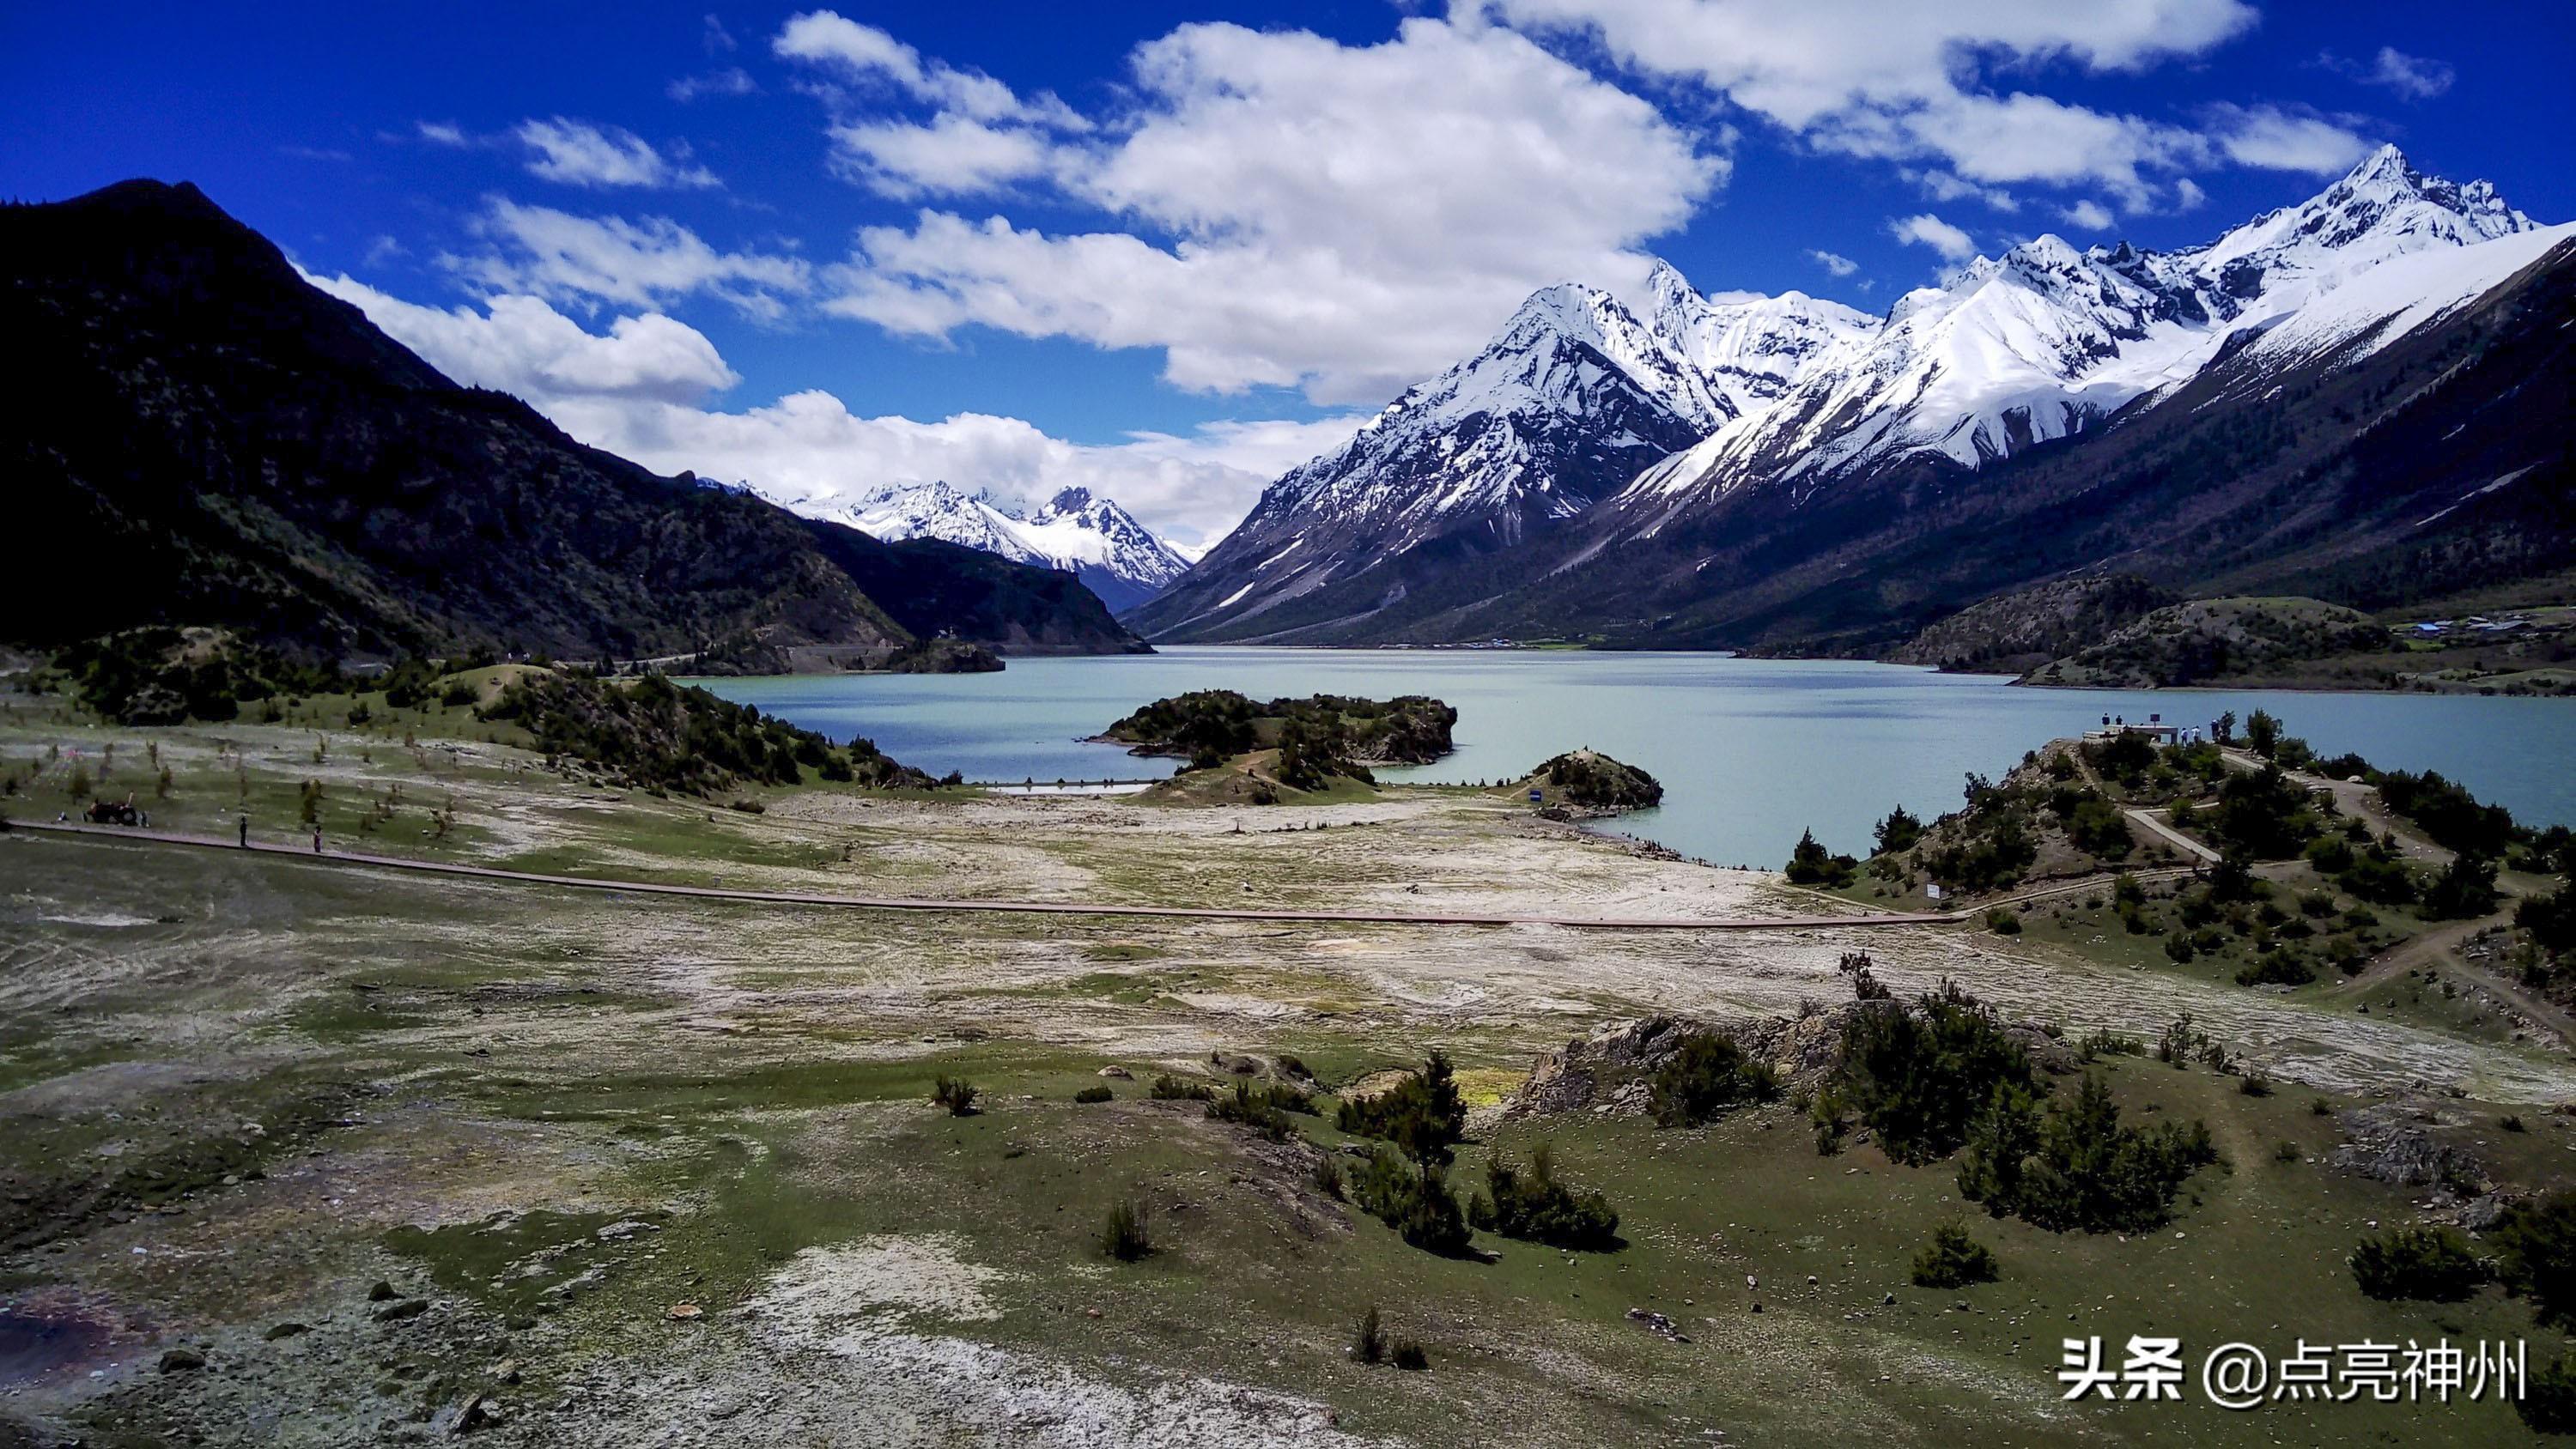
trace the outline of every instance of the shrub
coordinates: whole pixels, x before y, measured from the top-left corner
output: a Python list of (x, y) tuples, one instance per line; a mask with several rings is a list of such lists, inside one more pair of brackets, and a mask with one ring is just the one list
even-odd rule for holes
[(1359, 1322), (1354, 1338), (1351, 1354), (1355, 1361), (1365, 1364), (1376, 1364), (1384, 1360), (1388, 1347), (1386, 1336), (1383, 1330), (1379, 1310), (1372, 1305), (1365, 1312)]
[(1380, 1150), (1352, 1184), (1354, 1202), (1398, 1232), (1409, 1245), (1447, 1256), (1464, 1255), (1471, 1238), (1469, 1227), (1441, 1169), (1426, 1162), (1409, 1162), (1391, 1152)]
[(1394, 1367), (1400, 1370), (1418, 1372), (1427, 1371), (1430, 1365), (1427, 1352), (1420, 1342), (1410, 1339), (1396, 1341), (1391, 1352), (1391, 1361)]
[(1110, 1206), (1101, 1235), (1102, 1248), (1107, 1255), (1120, 1262), (1137, 1262), (1153, 1252), (1148, 1209), (1135, 1202), (1123, 1198)]
[(1974, 1240), (1963, 1225), (1954, 1222), (1937, 1227), (1929, 1244), (1914, 1259), (1910, 1278), (1916, 1286), (1939, 1289), (1951, 1289), (1997, 1281), (2000, 1271), (1991, 1250)]
[(1791, 883), (1836, 888), (1850, 885), (1860, 863), (1852, 856), (1832, 854), (1807, 830), (1794, 848), (1785, 870), (1786, 879)]
[(2309, 984), (2316, 979), (2315, 971), (2303, 954), (2286, 945), (2277, 945), (2237, 971), (2235, 978), (2238, 984), (2248, 986), (2276, 985), (2293, 987)]
[(1991, 1011), (1952, 983), (1944, 982), (1939, 993), (1926, 993), (1910, 1006), (1882, 1006), (1852, 1012), (1845, 1022), (1841, 1044), (1842, 1065), (1834, 1092), (1874, 1133), (1891, 1159), (1917, 1166), (1950, 1155), (1965, 1141), (1972, 1121), (2001, 1084), (2029, 1088), (2033, 1073), (2027, 1052), (2007, 1036)]
[(2162, 948), (2164, 954), (2176, 964), (2188, 964), (2195, 958), (2196, 952), (2187, 935), (2177, 933), (2165, 937)]
[(2570, 1354), (2545, 1364), (2529, 1376), (2521, 1396), (2515, 1403), (2516, 1411), (2530, 1429), (2541, 1434), (2576, 1434), (2576, 1354)]
[(1183, 1100), (1212, 1101), (1215, 1096), (1214, 1089), (1206, 1083), (1177, 1077), (1170, 1074), (1159, 1074), (1150, 1088), (1150, 1097), (1159, 1100)]
[(2472, 1251), (2466, 1238), (2454, 1229), (2439, 1225), (2401, 1227), (2379, 1237), (2364, 1238), (2348, 1260), (2362, 1293), (2374, 1299), (2455, 1302), (2469, 1298), (2494, 1275), (2491, 1266)]
[(1312, 1181), (1317, 1190), (1329, 1197), (1338, 1200), (1343, 1197), (1345, 1188), (1344, 1172), (1338, 1159), (1334, 1154), (1326, 1153), (1319, 1158), (1312, 1172)]
[(978, 1088), (964, 1079), (940, 1075), (935, 1078), (931, 1099), (933, 1104), (944, 1108), (952, 1115), (961, 1117), (973, 1115), (976, 1110), (974, 1104), (979, 1092)]
[(1730, 1106), (1747, 1102), (1766, 1102), (1777, 1098), (1780, 1090), (1775, 1072), (1768, 1064), (1748, 1056), (1732, 1038), (1710, 1033), (1694, 1033), (1685, 1037), (1671, 1056), (1653, 1073), (1648, 1107), (1660, 1126), (1700, 1126)]
[(2425, 891), (2420, 911), (2428, 920), (2471, 919), (2494, 912), (2500, 897), (2495, 882), (2497, 867), (2493, 860), (2460, 853), (2453, 858)]
[(1074, 1094), (1074, 1102), (1085, 1104), (1095, 1104), (1112, 1100), (1114, 1095), (1111, 1089), (1104, 1085), (1095, 1085), (1081, 1089)]
[(1988, 912), (1985, 918), (1986, 928), (1999, 935), (2012, 936), (2020, 934), (2023, 928), (2019, 915), (2006, 907), (1995, 907)]
[(1875, 826), (1874, 837), (1878, 855), (1899, 854), (1911, 849), (1920, 841), (1924, 829), (1922, 821), (1900, 805), (1896, 807)]
[(1206, 1114), (1209, 1118), (1252, 1128), (1271, 1141), (1286, 1142), (1299, 1135), (1290, 1114), (1273, 1102), (1273, 1094), (1281, 1089), (1256, 1090), (1250, 1082), (1236, 1082), (1229, 1093), (1217, 1095), (1206, 1103)]
[(2531, 1300), (2536, 1317), (2543, 1325), (2576, 1329), (2576, 1192), (2561, 1192), (2516, 1206), (2491, 1239), (2498, 1251), (2497, 1274), (2510, 1293)]
[(1445, 1054), (1435, 1049), (1429, 1054), (1424, 1069), (1388, 1091), (1367, 1098), (1342, 1100), (1337, 1113), (1337, 1126), (1346, 1133), (1388, 1141), (1416, 1162), (1445, 1164), (1452, 1160), (1454, 1144), (1463, 1138), (1466, 1112), (1454, 1082), (1453, 1069)]
[(2147, 1051), (2145, 1045), (2136, 1038), (2102, 1029), (2097, 1029), (2079, 1042), (2078, 1055), (2081, 1060), (2089, 1062), (2103, 1056), (2142, 1055)]
[(2248, 1097), (2259, 1098), (2269, 1097), (2273, 1090), (2267, 1080), (2260, 1075), (2248, 1074), (2240, 1080), (2239, 1089), (2240, 1094)]
[(2036, 1092), (2009, 1084), (1997, 1086), (1962, 1155), (1958, 1179), (1963, 1198), (1983, 1204), (1993, 1216), (2016, 1216), (2051, 1231), (2143, 1232), (2165, 1223), (2182, 1185), (2195, 1170), (2217, 1159), (2205, 1122), (2186, 1128), (2168, 1120), (2145, 1130), (2120, 1124), (2120, 1112), (2103, 1078), (2088, 1073), (2071, 1102), (2051, 1102), (2043, 1118)]
[(1606, 1250), (1620, 1246), (1616, 1231), (1620, 1218), (1600, 1192), (1576, 1192), (1554, 1178), (1551, 1146), (1543, 1142), (1534, 1147), (1526, 1174), (1497, 1155), (1487, 1163), (1488, 1190), (1475, 1194), (1468, 1208), (1468, 1219), (1474, 1228), (1567, 1249)]
[(2297, 1144), (2286, 1139), (2277, 1143), (2274, 1153), (2275, 1160), (2284, 1163), (2298, 1163), (2304, 1159), (2304, 1150)]

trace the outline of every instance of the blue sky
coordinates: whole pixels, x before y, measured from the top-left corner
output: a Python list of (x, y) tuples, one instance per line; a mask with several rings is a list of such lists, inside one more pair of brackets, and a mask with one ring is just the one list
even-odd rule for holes
[(524, 392), (576, 434), (638, 457), (818, 500), (880, 482), (937, 477), (1023, 499), (1075, 482), (1103, 489), (1187, 541), (1219, 532), (1270, 477), (1487, 336), (1530, 289), (1564, 279), (1632, 291), (1660, 255), (1707, 291), (1799, 289), (1876, 311), (1962, 257), (2042, 233), (2180, 247), (2318, 190), (2370, 145), (2393, 140), (2427, 171), (2495, 180), (2511, 202), (2546, 222), (2575, 218), (2576, 50), (2563, 6), (2253, 5), (2241, 0), (1959, 0), (1942, 6), (1822, 0), (1483, 0), (1473, 4), (771, 6), (15, 5), (0, 29), (0, 191), (45, 200), (137, 175), (190, 180), (450, 373)]

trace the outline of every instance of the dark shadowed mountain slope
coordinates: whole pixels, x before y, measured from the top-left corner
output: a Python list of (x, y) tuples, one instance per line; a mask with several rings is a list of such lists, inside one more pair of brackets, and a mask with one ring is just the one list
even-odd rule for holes
[(382, 655), (486, 644), (576, 657), (673, 655), (713, 644), (763, 659), (800, 644), (875, 649), (944, 630), (1014, 648), (1118, 650), (1134, 642), (1072, 578), (935, 545), (890, 545), (797, 517), (742, 492), (662, 476), (572, 440), (515, 397), (455, 385), (343, 303), (309, 286), (275, 247), (189, 186), (135, 180), (66, 202), (0, 209), (0, 322), (19, 367), (0, 441), (20, 535), (50, 551), (56, 567), (0, 571), (0, 632), (43, 646), (146, 622), (225, 625), (317, 656)]

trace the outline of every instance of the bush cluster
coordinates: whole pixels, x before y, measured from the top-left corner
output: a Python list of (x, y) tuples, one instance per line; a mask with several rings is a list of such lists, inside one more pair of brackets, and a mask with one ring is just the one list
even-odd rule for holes
[(2348, 1260), (2361, 1292), (2374, 1299), (2455, 1302), (2468, 1298), (2494, 1276), (2492, 1266), (2472, 1251), (2466, 1238), (2455, 1229), (2435, 1225), (2400, 1227), (2385, 1234), (2363, 1239)]
[(1781, 1090), (1772, 1066), (1746, 1054), (1733, 1038), (1712, 1033), (1693, 1033), (1684, 1037), (1672, 1054), (1655, 1070), (1650, 1080), (1649, 1110), (1659, 1125), (1670, 1127), (1699, 1127), (1733, 1105), (1774, 1101)]
[(2121, 1124), (2119, 1109), (2102, 1077), (2088, 1073), (2071, 1101), (2052, 1102), (2043, 1115), (2040, 1095), (2025, 1086), (1998, 1084), (1973, 1127), (1958, 1170), (1961, 1195), (1998, 1217), (2015, 1216), (2052, 1231), (2144, 1232), (2168, 1221), (2173, 1201), (2192, 1172), (2217, 1160), (2206, 1124), (2162, 1122), (2145, 1130)]
[(1467, 1219), (1475, 1228), (1567, 1249), (1606, 1250), (1620, 1246), (1617, 1231), (1619, 1216), (1598, 1191), (1578, 1192), (1556, 1179), (1551, 1146), (1543, 1141), (1533, 1148), (1526, 1172), (1497, 1155), (1486, 1164), (1487, 1186), (1470, 1200)]
[(1454, 1069), (1445, 1054), (1435, 1049), (1429, 1054), (1424, 1068), (1392, 1089), (1367, 1098), (1345, 1098), (1338, 1107), (1336, 1124), (1343, 1132), (1390, 1142), (1406, 1157), (1420, 1163), (1446, 1165), (1454, 1157), (1454, 1145), (1464, 1137), (1466, 1109), (1454, 1081)]
[(1913, 1261), (1910, 1280), (1917, 1286), (1938, 1289), (1955, 1289), (1999, 1280), (1999, 1269), (1992, 1251), (1973, 1239), (1964, 1226), (1954, 1222), (1937, 1227), (1932, 1239)]

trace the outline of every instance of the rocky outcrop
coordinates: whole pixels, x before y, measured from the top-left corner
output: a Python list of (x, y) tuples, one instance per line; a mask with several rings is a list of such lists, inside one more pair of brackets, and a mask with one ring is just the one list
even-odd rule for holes
[[(1898, 1002), (1882, 1000), (1809, 1011), (1796, 1017), (1742, 1015), (1717, 1017), (1658, 1016), (1602, 1023), (1586, 1035), (1539, 1056), (1527, 1081), (1498, 1106), (1496, 1118), (1504, 1121), (1585, 1111), (1626, 1117), (1647, 1113), (1653, 1075), (1691, 1036), (1710, 1034), (1730, 1038), (1747, 1054), (1771, 1066), (1784, 1090), (1794, 1092), (1817, 1089), (1838, 1069), (1845, 1024), (1856, 1011), (1901, 1009)], [(2007, 1023), (2003, 1029), (2044, 1071), (2057, 1076), (2077, 1069), (2073, 1050), (2037, 1023)]]

